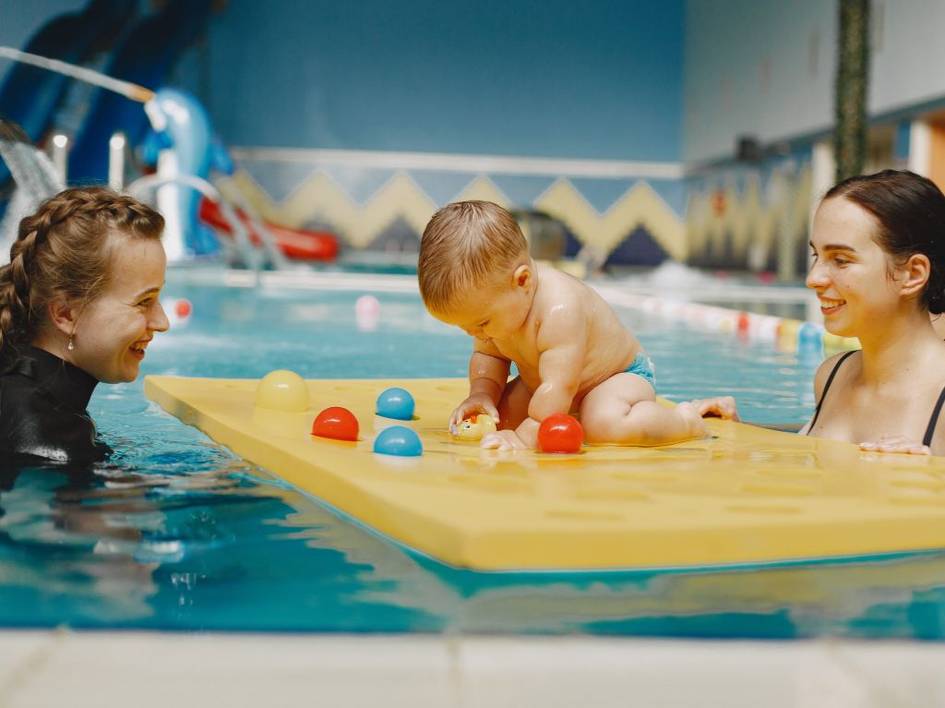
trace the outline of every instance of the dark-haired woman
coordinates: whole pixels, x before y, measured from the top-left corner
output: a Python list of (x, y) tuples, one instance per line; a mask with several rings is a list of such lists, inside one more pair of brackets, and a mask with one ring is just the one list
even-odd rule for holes
[[(887, 170), (876, 174), (850, 178), (829, 189), (815, 214), (811, 243), (813, 261), (806, 284), (818, 294), (826, 330), (836, 335), (858, 338), (863, 349), (830, 357), (818, 368), (814, 383), (816, 410), (802, 434), (856, 443), (863, 449), (881, 452), (945, 455), (945, 341), (945, 317), (938, 316), (945, 312), (945, 196), (930, 180), (907, 171)], [(700, 414), (738, 419), (733, 399), (726, 397), (693, 402)]]
[(817, 292), (827, 332), (859, 339), (863, 349), (834, 356), (823, 363), (815, 376), (816, 412), (804, 431), (809, 435), (858, 443), (865, 450), (945, 455), (945, 416), (941, 415), (945, 394), (945, 343), (935, 331), (930, 316), (945, 311), (945, 195), (929, 180), (909, 172), (887, 170), (873, 175), (855, 177), (839, 183), (826, 194), (815, 215), (811, 242), (813, 262), (806, 284)]
[(106, 457), (110, 449), (97, 438), (95, 426), (86, 409), (97, 382), (117, 383), (135, 380), (153, 333), (167, 330), (169, 324), (158, 298), (164, 283), (166, 259), (160, 239), (165, 221), (158, 213), (133, 199), (102, 188), (69, 189), (45, 201), (34, 214), (21, 221), (17, 240), (12, 244), (9, 263), (0, 269), (0, 460), (25, 456), (72, 462), (90, 462)]

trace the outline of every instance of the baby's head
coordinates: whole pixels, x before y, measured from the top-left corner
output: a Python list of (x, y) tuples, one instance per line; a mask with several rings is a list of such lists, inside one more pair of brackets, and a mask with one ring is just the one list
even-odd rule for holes
[(421, 242), (418, 271), (419, 285), (424, 302), (430, 312), (442, 321), (459, 326), (474, 336), (485, 339), (510, 335), (523, 324), (530, 308), (535, 289), (534, 269), (529, 256), (528, 244), (517, 223), (508, 211), (494, 203), (483, 201), (465, 201), (448, 204), (434, 214), (424, 231)]

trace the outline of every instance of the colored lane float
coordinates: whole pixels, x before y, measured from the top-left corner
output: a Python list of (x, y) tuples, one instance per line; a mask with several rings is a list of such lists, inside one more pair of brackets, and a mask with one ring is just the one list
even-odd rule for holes
[(859, 348), (859, 340), (830, 334), (821, 324), (691, 302), (672, 300), (659, 297), (620, 293), (617, 304), (672, 320), (682, 321), (694, 328), (735, 335), (746, 339), (767, 342), (784, 352), (831, 353)]
[[(276, 371), (259, 380), (205, 379), (167, 376), (145, 378), (146, 396), (246, 459), (399, 544), (448, 565), (482, 571), (569, 571), (722, 567), (832, 560), (873, 559), (945, 548), (945, 459), (926, 456), (884, 455), (860, 451), (856, 445), (774, 431), (718, 419), (707, 420), (709, 437), (668, 446), (645, 448), (580, 444), (580, 430), (566, 419), (546, 421), (563, 439), (558, 445), (542, 440), (541, 447), (558, 453), (486, 450), (462, 435), (481, 437), (491, 424), (480, 414), (452, 432), (445, 428), (452, 408), (468, 393), (466, 379), (391, 381), (365, 380), (305, 380), (290, 371)], [(372, 438), (357, 421), (377, 420), (381, 402), (392, 402), (391, 389), (408, 389), (414, 407), (410, 420), (393, 419)]]

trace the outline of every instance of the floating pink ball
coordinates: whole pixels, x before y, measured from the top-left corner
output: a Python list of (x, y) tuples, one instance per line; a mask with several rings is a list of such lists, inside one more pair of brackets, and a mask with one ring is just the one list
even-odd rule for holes
[(380, 303), (378, 299), (371, 295), (362, 295), (356, 300), (355, 307), (356, 314), (360, 316), (377, 316), (380, 311)]

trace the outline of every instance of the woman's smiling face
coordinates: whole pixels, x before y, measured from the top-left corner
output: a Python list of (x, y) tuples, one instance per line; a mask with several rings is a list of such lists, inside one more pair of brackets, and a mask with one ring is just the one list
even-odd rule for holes
[(147, 347), (156, 332), (167, 331), (169, 324), (159, 300), (159, 294), (164, 284), (166, 261), (164, 248), (158, 239), (129, 239), (116, 248), (111, 263), (109, 277), (103, 292), (82, 308), (75, 326), (74, 349), (69, 352), (69, 361), (101, 381), (109, 383), (128, 382), (136, 379)]
[(900, 295), (895, 281), (891, 276), (892, 260), (874, 238), (879, 226), (874, 217), (863, 208), (842, 196), (824, 200), (815, 214), (811, 243), (813, 261), (806, 280), (807, 286), (815, 290), (820, 301), (826, 329), (833, 334), (855, 337), (884, 318), (894, 316), (900, 303)]

